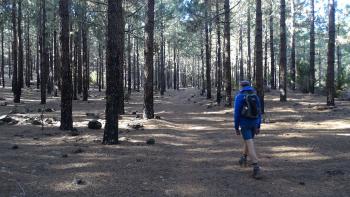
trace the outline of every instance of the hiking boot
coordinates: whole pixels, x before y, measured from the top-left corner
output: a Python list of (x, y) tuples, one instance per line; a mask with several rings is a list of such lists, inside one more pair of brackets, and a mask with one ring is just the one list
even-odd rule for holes
[(258, 165), (254, 165), (253, 170), (253, 178), (257, 179), (261, 179), (262, 175), (261, 177), (261, 171), (259, 166)]
[(242, 167), (246, 167), (247, 165), (247, 157), (243, 156), (241, 156), (239, 160), (239, 165)]

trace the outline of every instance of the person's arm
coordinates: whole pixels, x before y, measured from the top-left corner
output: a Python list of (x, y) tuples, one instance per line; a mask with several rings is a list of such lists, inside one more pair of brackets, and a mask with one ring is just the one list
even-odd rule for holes
[(235, 98), (234, 109), (234, 126), (236, 131), (239, 130), (239, 126), (241, 115), (242, 101), (241, 103), (242, 99), (238, 94)]

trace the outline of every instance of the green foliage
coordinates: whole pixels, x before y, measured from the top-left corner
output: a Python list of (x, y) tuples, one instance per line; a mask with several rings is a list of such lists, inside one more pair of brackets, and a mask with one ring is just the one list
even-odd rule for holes
[(307, 61), (301, 60), (296, 63), (297, 73), (297, 77), (296, 81), (298, 89), (300, 89), (303, 93), (307, 93), (309, 89), (309, 64)]

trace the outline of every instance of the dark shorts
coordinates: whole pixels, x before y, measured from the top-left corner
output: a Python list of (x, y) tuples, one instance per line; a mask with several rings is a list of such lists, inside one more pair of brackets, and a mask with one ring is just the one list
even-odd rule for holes
[(254, 139), (255, 133), (255, 127), (253, 126), (254, 127), (250, 126), (245, 126), (241, 127), (241, 133), (244, 140)]

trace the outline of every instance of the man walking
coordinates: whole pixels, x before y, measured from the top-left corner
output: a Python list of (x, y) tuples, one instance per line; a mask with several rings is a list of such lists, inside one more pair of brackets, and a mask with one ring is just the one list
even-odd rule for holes
[[(234, 124), (237, 135), (242, 135), (244, 140), (244, 144), (243, 153), (238, 163), (242, 166), (247, 166), (247, 156), (249, 156), (252, 162), (253, 170), (253, 178), (261, 178), (260, 170), (253, 140), (255, 135), (259, 134), (260, 130), (261, 118), (261, 105), (258, 97), (254, 88), (250, 86), (250, 82), (246, 81), (241, 81), (240, 83), (241, 89), (235, 99), (234, 108)], [(238, 129), (241, 128), (241, 130)]]

